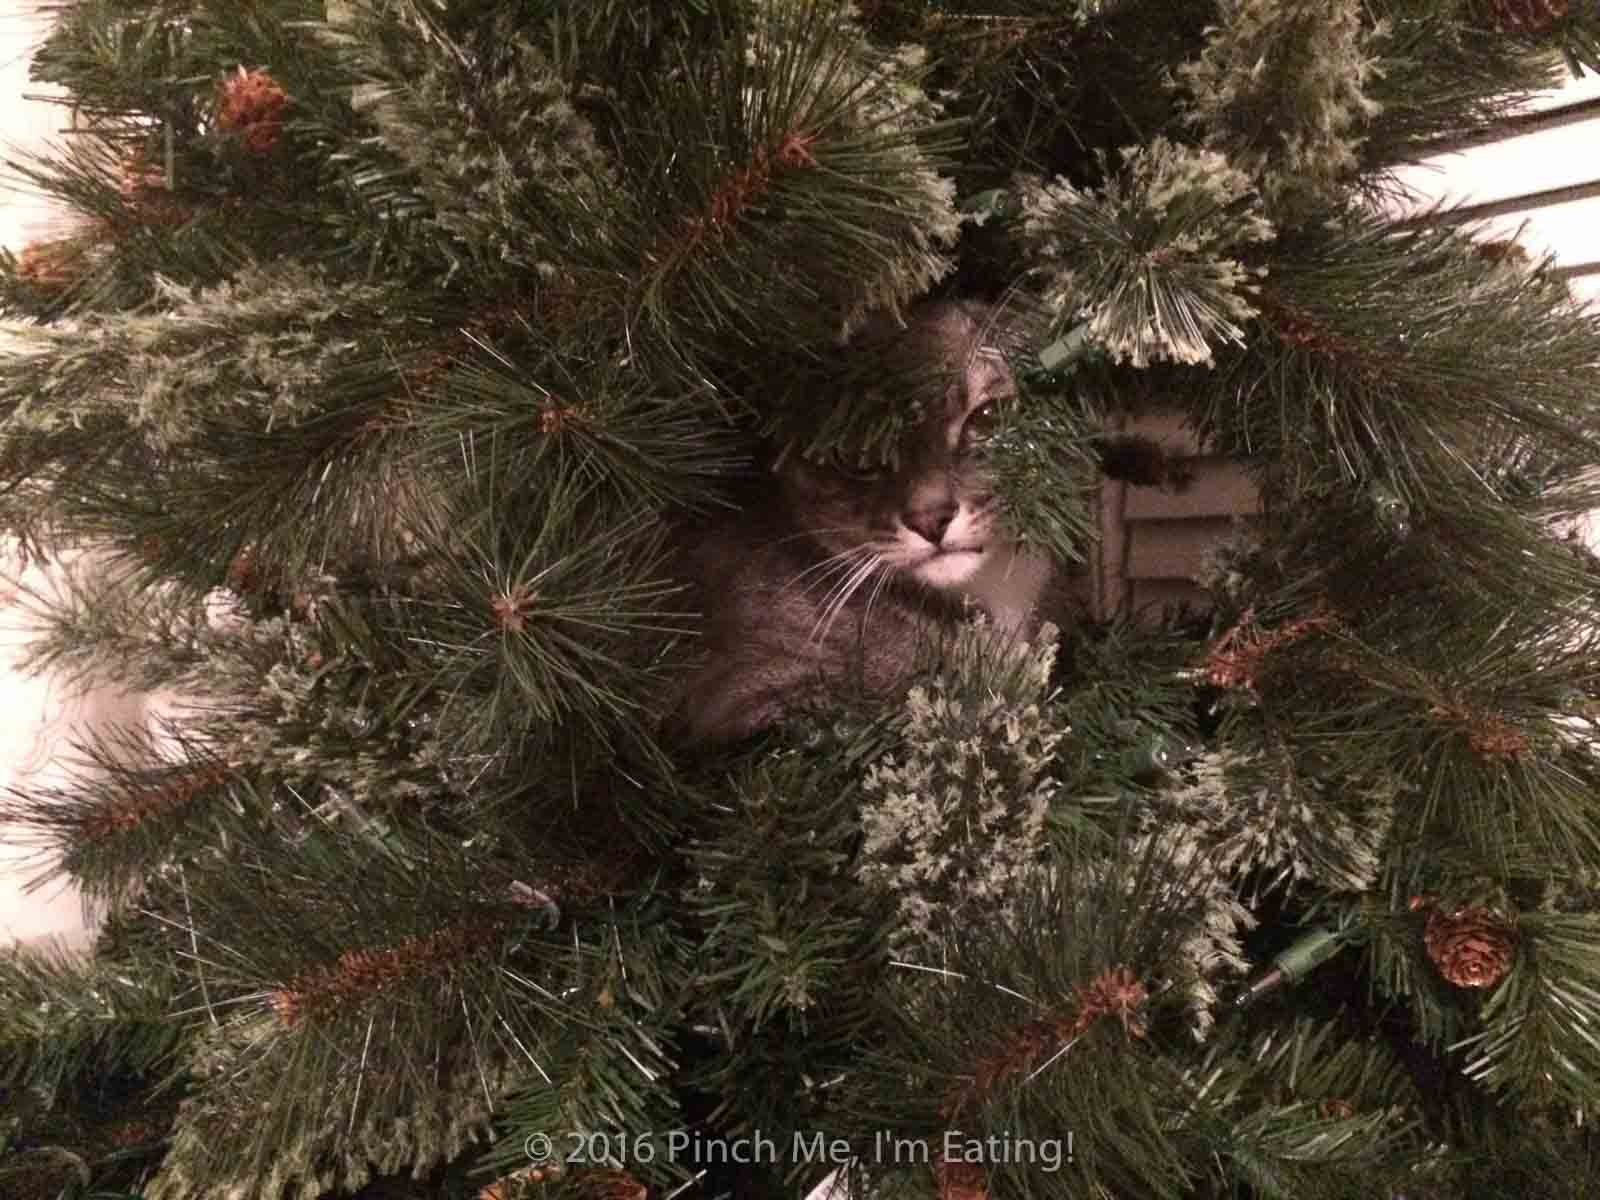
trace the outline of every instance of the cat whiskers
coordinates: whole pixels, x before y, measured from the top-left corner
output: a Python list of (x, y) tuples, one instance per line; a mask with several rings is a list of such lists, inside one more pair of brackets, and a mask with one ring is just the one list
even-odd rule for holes
[(782, 545), (790, 542), (802, 540), (819, 541), (824, 535), (844, 533), (852, 533), (855, 527), (849, 526), (821, 527), (809, 526), (794, 533), (788, 534), (781, 537), (770, 539), (770, 545)]
[(879, 573), (876, 583), (868, 597), (863, 616), (864, 621), (869, 619), (874, 605), (886, 584), (894, 573), (894, 569), (891, 564), (889, 568)]
[(846, 573), (858, 565), (857, 560), (872, 553), (871, 546), (859, 545), (829, 556), (798, 573), (783, 585), (782, 592), (788, 592), (808, 576), (818, 574), (817, 578), (808, 583), (802, 590), (805, 594), (824, 584), (833, 576)]
[(813, 629), (809, 639), (813, 645), (819, 645), (826, 640), (832, 625), (845, 605), (858, 589), (885, 565), (885, 558), (867, 548), (869, 556), (825, 599), (822, 613)]

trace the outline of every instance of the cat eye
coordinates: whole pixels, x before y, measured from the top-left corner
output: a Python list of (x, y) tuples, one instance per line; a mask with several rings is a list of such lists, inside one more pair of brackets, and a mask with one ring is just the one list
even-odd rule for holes
[(835, 472), (851, 481), (861, 483), (875, 482), (885, 477), (888, 469), (881, 464), (864, 463), (839, 453), (830, 456), (829, 464)]
[(988, 401), (971, 412), (964, 421), (960, 434), (960, 441), (963, 448), (971, 448), (988, 440), (999, 430), (999, 413), (996, 401)]

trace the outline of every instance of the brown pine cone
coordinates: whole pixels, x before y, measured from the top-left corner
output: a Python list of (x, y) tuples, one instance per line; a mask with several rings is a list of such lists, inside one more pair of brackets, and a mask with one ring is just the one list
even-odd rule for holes
[(1525, 266), (1533, 265), (1533, 257), (1526, 248), (1514, 239), (1499, 239), (1477, 243), (1474, 248), (1479, 256), (1493, 262), (1509, 262)]
[(647, 1200), (648, 1189), (627, 1171), (618, 1169), (597, 1169), (583, 1173), (580, 1193), (591, 1200)]
[(19, 278), (44, 289), (61, 290), (73, 283), (84, 273), (85, 259), (85, 247), (79, 238), (62, 238), (55, 240), (31, 243), (23, 248), (17, 259), (17, 274)]
[(987, 1200), (986, 1175), (980, 1165), (941, 1158), (936, 1167), (939, 1190), (939, 1200)]
[(1567, 0), (1487, 0), (1486, 13), (1490, 22), (1498, 31), (1531, 34), (1542, 33), (1557, 21), (1566, 16), (1568, 9)]
[(241, 66), (236, 74), (228, 77), (219, 85), (216, 117), (219, 128), (238, 134), (244, 145), (254, 153), (265, 154), (275, 147), (282, 129), (284, 111), (289, 103), (289, 97), (273, 78), (264, 71), (246, 69)]
[(1466, 988), (1488, 988), (1498, 983), (1508, 970), (1515, 953), (1517, 937), (1513, 927), (1497, 914), (1481, 906), (1468, 906), (1448, 912), (1431, 907), (1426, 919), (1423, 936), (1426, 951), (1442, 977), (1455, 986)]

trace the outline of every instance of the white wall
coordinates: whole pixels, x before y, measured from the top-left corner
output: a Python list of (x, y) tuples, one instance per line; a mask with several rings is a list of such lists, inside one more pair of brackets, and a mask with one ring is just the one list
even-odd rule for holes
[[(1489, 203), (1539, 191), (1600, 180), (1600, 117), (1579, 123), (1511, 138), (1462, 152), (1436, 156), (1398, 172), (1402, 181), (1419, 193), (1418, 203), (1396, 206), (1404, 213), (1441, 200), (1449, 204)], [(1600, 261), (1600, 196), (1526, 212), (1491, 218), (1472, 227), (1477, 235), (1489, 240), (1516, 237), (1537, 257), (1550, 253), (1564, 266)], [(1600, 76), (1588, 75), (1541, 96), (1527, 107), (1530, 112), (1600, 97)], [(1600, 300), (1600, 274), (1571, 279), (1572, 291), (1591, 302)]]
[[(144, 706), (136, 699), (102, 692), (81, 699), (72, 697), (61, 682), (26, 676), (14, 669), (28, 636), (28, 593), (52, 586), (47, 572), (21, 563), (11, 545), (0, 541), (0, 791), (24, 783), (46, 782), (60, 775), (69, 752), (66, 743), (72, 728), (101, 721), (142, 722)], [(33, 848), (21, 844), (17, 830), (0, 825), (0, 948), (14, 941), (36, 943), (52, 938), (74, 948), (88, 943), (91, 927), (76, 889), (58, 883), (29, 893), (24, 887), (39, 865)], [(10, 1), (0, 8), (0, 139), (9, 153), (38, 144), (65, 124), (69, 114), (62, 107), (21, 98), (45, 90), (27, 82), (28, 57), (44, 26), (36, 7)], [(0, 244), (17, 253), (28, 241), (48, 235), (62, 224), (43, 198), (7, 185), (0, 192)]]
[[(0, 729), (0, 792), (15, 786), (40, 786), (61, 780), (74, 760), (70, 739), (95, 728), (147, 728), (154, 707), (144, 697), (105, 687), (77, 689), (60, 679), (24, 674), (17, 668), (30, 638), (29, 608), (49, 595), (61, 578), (60, 565), (25, 565), (9, 547), (0, 550)], [(35, 944), (52, 939), (73, 950), (88, 945), (94, 923), (75, 887), (61, 879), (31, 890), (27, 885), (47, 863), (38, 847), (27, 844), (20, 828), (0, 826), (0, 949), (16, 941)]]
[[(0, 0), (0, 141), (8, 150), (36, 146), (66, 124), (70, 113), (60, 106), (26, 100), (22, 96), (45, 93), (51, 90), (28, 82), (28, 58), (44, 27), (44, 18), (33, 5), (9, 0)], [(0, 243), (13, 250), (57, 225), (46, 199), (9, 187), (0, 194)]]

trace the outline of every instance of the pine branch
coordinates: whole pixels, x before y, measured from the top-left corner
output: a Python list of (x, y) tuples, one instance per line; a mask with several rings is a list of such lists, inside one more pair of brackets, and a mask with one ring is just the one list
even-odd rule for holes
[[(1039, 1146), (1072, 1129), (1074, 1160), (1103, 1186), (1126, 1194), (1179, 1195), (1197, 1172), (1171, 1134), (1194, 1100), (1169, 1052), (1183, 1024), (1184, 995), (1195, 968), (1182, 946), (1201, 918), (1189, 889), (1196, 863), (1175, 861), (1170, 846), (1151, 839), (1139, 845), (1120, 838), (1108, 854), (1103, 839), (1068, 840), (1012, 922), (986, 924), (984, 937), (953, 937), (933, 959), (902, 962), (897, 984), (887, 995), (885, 1051), (872, 1055), (850, 1082), (840, 1108), (864, 1140), (875, 1127), (941, 1144), (946, 1128), (981, 1136), (1007, 1129), (1009, 1138)], [(997, 1162), (993, 1155), (982, 1161), (989, 1176), (1025, 1191), (1042, 1179), (1017, 1162)], [(1145, 897), (1140, 905), (1118, 904), (1121, 895)]]
[(1368, 8), (1374, 18), (1388, 23), (1389, 35), (1381, 44), (1381, 72), (1372, 82), (1369, 93), (1382, 107), (1370, 123), (1362, 157), (1371, 167), (1407, 161), (1427, 154), (1431, 142), (1492, 132), (1497, 122), (1520, 109), (1532, 93), (1557, 88), (1577, 70), (1574, 65), (1593, 61), (1600, 18), (1587, 5), (1560, 5), (1568, 11), (1553, 24), (1517, 29), (1502, 25), (1494, 11), (1510, 9), (1493, 3), (1435, 4), (1428, 0), (1386, 0)]
[(75, 1088), (95, 1077), (106, 1079), (122, 1072), (146, 1076), (168, 1072), (194, 1031), (195, 1018), (175, 1019), (175, 1011), (186, 1000), (170, 971), (142, 970), (129, 961), (83, 963), (74, 956), (17, 948), (0, 957), (0, 1074), (7, 1088), (47, 1097), (47, 1103), (66, 1102)]
[[(459, 271), (478, 288), (502, 287), (529, 273), (584, 272), (584, 254), (605, 240), (620, 197), (615, 169), (573, 104), (574, 88), (533, 28), (509, 14), (483, 10), (475, 22), (445, 16), (428, 4), (400, 2), (343, 8), (321, 30), (355, 92), (357, 110), (377, 133), (340, 152), (336, 167), (366, 207), (387, 221), (412, 220), (401, 246), (413, 256), (427, 242), (444, 265), (446, 285)], [(460, 123), (439, 123), (440, 112), (459, 113)]]
[[(816, 356), (876, 307), (898, 311), (950, 268), (946, 252), (959, 229), (950, 183), (936, 174), (952, 136), (918, 86), (919, 68), (872, 49), (840, 8), (829, 5), (775, 5), (751, 15), (733, 13), (715, 41), (715, 55), (679, 63), (651, 93), (634, 137), (653, 152), (632, 183), (640, 205), (628, 222), (614, 269), (632, 281), (625, 299), (630, 322), (664, 375), (689, 380), (740, 381), (755, 347), (798, 356)], [(706, 147), (691, 156), (680, 148)]]
[[(398, 850), (323, 826), (291, 842), (279, 836), (235, 841), (227, 861), (190, 866), (183, 891), (163, 885), (145, 903), (169, 928), (167, 938), (224, 1019), (195, 1047), (189, 1066), (197, 1082), (151, 1193), (171, 1197), (203, 1195), (228, 1180), (268, 1187), (356, 1187), (375, 1174), (448, 1161), (484, 1137), (501, 1097), (562, 1058), (571, 1039), (611, 1024), (595, 1012), (613, 932), (589, 942), (549, 931), (545, 908), (524, 906), (507, 881), (486, 879), (449, 843), (414, 837)], [(618, 1019), (618, 1037), (633, 1025)]]
[(1252, 244), (1271, 241), (1274, 229), (1256, 209), (1254, 189), (1245, 175), (1216, 152), (1191, 150), (1159, 138), (1149, 146), (1127, 149), (1122, 168), (1096, 195), (1084, 194), (1064, 180), (1029, 189), (1023, 200), (1022, 234), (1037, 260), (1051, 264), (1039, 271), (1043, 299), (1056, 313), (1055, 331), (1086, 320), (1088, 338), (1115, 359), (1141, 369), (1154, 360), (1210, 364), (1217, 344), (1243, 343), (1242, 323), (1256, 312), (1250, 300), (1253, 270), (1239, 261)]
[[(433, 528), (422, 534), (433, 569), (414, 595), (389, 604), (387, 638), (404, 659), (414, 687), (440, 688), (446, 699), (438, 719), (448, 724), (466, 747), (499, 754), (542, 741), (564, 721), (578, 722), (604, 743), (619, 735), (643, 738), (662, 697), (655, 686), (661, 645), (691, 631), (674, 599), (680, 589), (662, 577), (661, 527), (646, 514), (627, 516), (596, 499), (594, 486), (558, 475), (532, 500), (544, 502), (538, 525), (513, 512), (490, 509), (488, 527)], [(498, 447), (490, 441), (481, 460), (468, 457), (473, 513), (501, 487)]]
[(1516, 923), (1522, 944), (1516, 966), (1486, 1002), (1481, 1013), (1482, 1029), (1458, 1045), (1468, 1056), (1463, 1068), (1468, 1076), (1493, 1091), (1513, 1089), (1541, 1103), (1585, 1104), (1600, 1076), (1600, 1052), (1590, 1031), (1600, 1012), (1600, 921), (1591, 913), (1522, 914)]
[(145, 730), (124, 729), (101, 735), (93, 743), (74, 747), (80, 757), (64, 785), (16, 789), (0, 799), (0, 817), (18, 832), (16, 836), (37, 842), (50, 867), (36, 882), (70, 874), (88, 898), (111, 904), (124, 903), (137, 893), (145, 876), (211, 848), (217, 825), (226, 825), (242, 806), (229, 796), (230, 769), (203, 747), (189, 743), (175, 730), (169, 730), (165, 745), (158, 746)]
[(1225, 153), (1232, 164), (1252, 176), (1273, 219), (1286, 224), (1301, 222), (1334, 204), (1354, 175), (1363, 128), (1381, 107), (1367, 92), (1379, 74), (1386, 26), (1364, 27), (1362, 6), (1353, 0), (1235, 0), (1223, 6), (1221, 21), (1209, 31), (1204, 51), (1176, 71), (1186, 98), (1186, 121), (1200, 131), (1205, 145)]
[[(712, 398), (703, 392), (680, 395), (659, 393), (637, 374), (610, 361), (598, 363), (537, 346), (520, 354), (470, 332), (471, 341), (435, 387), (432, 401), (418, 410), (414, 425), (422, 458), (458, 458), (463, 435), (479, 441), (507, 458), (506, 477), (496, 483), (508, 496), (522, 492), (546, 493), (559, 484), (601, 492), (624, 513), (702, 505), (715, 495), (710, 485), (746, 464), (744, 449), (733, 438)], [(481, 527), (489, 516), (472, 514), (468, 527)]]

